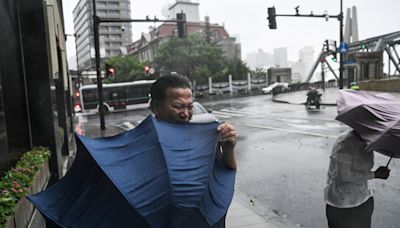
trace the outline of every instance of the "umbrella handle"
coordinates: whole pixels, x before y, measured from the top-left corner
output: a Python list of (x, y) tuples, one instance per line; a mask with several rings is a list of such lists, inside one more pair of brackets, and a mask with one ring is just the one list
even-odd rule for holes
[(386, 168), (387, 168), (391, 161), (393, 157), (394, 153), (393, 151), (392, 154), (386, 166)]

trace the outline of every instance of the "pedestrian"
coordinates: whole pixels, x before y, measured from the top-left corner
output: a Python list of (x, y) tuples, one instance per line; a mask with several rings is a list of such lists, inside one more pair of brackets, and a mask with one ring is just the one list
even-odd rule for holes
[(390, 171), (387, 167), (382, 166), (371, 172), (374, 165), (374, 153), (365, 151), (366, 143), (355, 131), (349, 130), (339, 135), (333, 147), (329, 166), (327, 183), (325, 190), (326, 214), (329, 228), (370, 228), (372, 215), (374, 206), (372, 191), (368, 189), (368, 181), (375, 178), (384, 179), (388, 178)]
[[(150, 92), (151, 96), (150, 107), (156, 118), (160, 120), (178, 123), (187, 123), (190, 121), (193, 114), (193, 100), (191, 88), (191, 83), (187, 77), (176, 75), (167, 75), (156, 80), (151, 87)], [(220, 132), (220, 151), (217, 151), (217, 160), (230, 170), (236, 170), (237, 166), (236, 153), (236, 146), (238, 135), (236, 128), (232, 125), (228, 123), (223, 123), (218, 126), (217, 130)], [(212, 227), (216, 227), (221, 228), (225, 227), (225, 216)], [(191, 219), (193, 223), (197, 223), (195, 227), (207, 227), (206, 225), (202, 226), (199, 226), (197, 219)], [(205, 220), (199, 222), (206, 224)]]

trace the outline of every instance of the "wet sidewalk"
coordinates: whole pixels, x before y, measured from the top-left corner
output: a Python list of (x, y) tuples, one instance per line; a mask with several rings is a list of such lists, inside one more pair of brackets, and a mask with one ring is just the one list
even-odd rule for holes
[(263, 210), (257, 211), (257, 207), (253, 207), (247, 202), (235, 194), (227, 215), (226, 220), (226, 228), (294, 228), (299, 227), (292, 223), (288, 220), (276, 214), (271, 211)]

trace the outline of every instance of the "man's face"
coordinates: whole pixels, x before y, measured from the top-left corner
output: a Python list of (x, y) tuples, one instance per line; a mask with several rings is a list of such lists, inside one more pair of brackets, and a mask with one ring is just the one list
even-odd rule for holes
[(154, 108), (154, 113), (156, 116), (158, 118), (165, 121), (176, 122), (189, 122), (193, 114), (193, 102), (192, 93), (190, 89), (186, 88), (168, 88), (167, 91), (165, 100), (161, 103), (157, 104), (155, 110)]

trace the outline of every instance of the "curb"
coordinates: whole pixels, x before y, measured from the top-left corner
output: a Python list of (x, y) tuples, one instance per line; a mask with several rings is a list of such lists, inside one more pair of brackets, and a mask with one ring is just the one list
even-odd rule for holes
[[(272, 99), (272, 101), (279, 103), (293, 104), (298, 105), (303, 105), (306, 103), (302, 102), (304, 103), (295, 103), (288, 101), (284, 100), (280, 100)], [(335, 103), (321, 103), (321, 105), (328, 106), (337, 106), (337, 104)]]

